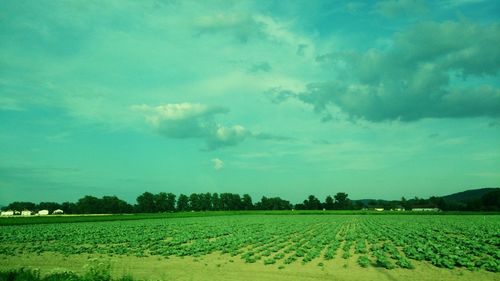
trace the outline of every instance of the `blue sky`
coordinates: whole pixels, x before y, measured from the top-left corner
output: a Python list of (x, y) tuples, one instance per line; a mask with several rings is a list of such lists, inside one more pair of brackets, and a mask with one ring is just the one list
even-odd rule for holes
[(382, 1), (1, 1), (0, 7), (0, 202), (4, 204), (15, 200), (32, 201), (73, 201), (85, 195), (116, 195), (131, 202), (143, 191), (180, 193), (205, 192), (249, 193), (256, 199), (263, 195), (283, 197), (296, 202), (313, 193), (321, 198), (343, 190), (356, 199), (443, 195), (467, 189), (500, 185), (500, 2), (475, 0), (449, 1)]

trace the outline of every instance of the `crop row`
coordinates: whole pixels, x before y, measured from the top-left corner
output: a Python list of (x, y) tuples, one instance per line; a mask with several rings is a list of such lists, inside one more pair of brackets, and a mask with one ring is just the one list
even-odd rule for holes
[(217, 253), (238, 257), (247, 263), (261, 262), (266, 265), (276, 264), (280, 267), (295, 263), (306, 264), (315, 261), (320, 266), (329, 265), (328, 261), (354, 258), (361, 267), (375, 266), (388, 269), (399, 268), (412, 269), (416, 261), (424, 261), (439, 267), (449, 268), (462, 267), (473, 270), (480, 269), (496, 272), (500, 272), (500, 216), (494, 216), (366, 216), (303, 215), (297, 216), (247, 215), (243, 216), (145, 220), (138, 221), (9, 226), (0, 227), (0, 254), (11, 255), (53, 252), (65, 255), (84, 254), (125, 255), (141, 257), (148, 256), (192, 256), (196, 257)]

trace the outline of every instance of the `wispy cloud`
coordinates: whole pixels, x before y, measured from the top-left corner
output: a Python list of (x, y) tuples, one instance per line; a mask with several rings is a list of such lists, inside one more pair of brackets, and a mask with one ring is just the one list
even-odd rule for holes
[(211, 161), (213, 165), (213, 168), (216, 170), (220, 170), (224, 168), (224, 163), (221, 159), (217, 158), (213, 158)]
[(429, 10), (427, 6), (425, 1), (421, 0), (384, 0), (386, 1), (381, 1), (376, 4), (376, 10), (381, 14), (387, 17), (392, 18), (400, 16), (404, 16), (417, 15), (421, 13), (427, 12)]

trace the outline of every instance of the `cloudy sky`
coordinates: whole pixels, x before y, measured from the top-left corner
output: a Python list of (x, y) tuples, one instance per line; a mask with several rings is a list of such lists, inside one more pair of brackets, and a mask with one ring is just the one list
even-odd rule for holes
[(283, 197), (295, 202), (312, 193), (320, 198), (344, 190), (353, 199), (443, 195), (467, 189), (500, 185), (500, 1), (465, 0), (419, 1), (415, 0), (355, 1), (31, 1), (10, 0), (0, 2), (0, 205), (16, 200), (39, 201), (73, 201), (84, 195), (116, 195), (131, 202), (143, 191), (181, 193), (204, 192), (250, 193), (256, 199), (263, 195)]

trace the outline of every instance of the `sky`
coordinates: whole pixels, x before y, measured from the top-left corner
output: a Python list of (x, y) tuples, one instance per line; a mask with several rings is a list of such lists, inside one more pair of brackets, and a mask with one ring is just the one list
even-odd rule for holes
[(40, 1), (5, 0), (0, 2), (0, 205), (15, 201), (75, 201), (85, 195), (115, 195), (132, 203), (143, 191), (180, 193), (209, 192), (250, 193), (256, 202), (261, 196), (279, 196), (297, 203), (311, 193), (322, 199), (327, 195), (346, 191), (352, 199), (372, 198), (387, 199), (438, 196), (475, 188), (500, 186), (500, 1), (463, 0), (299, 1)]

